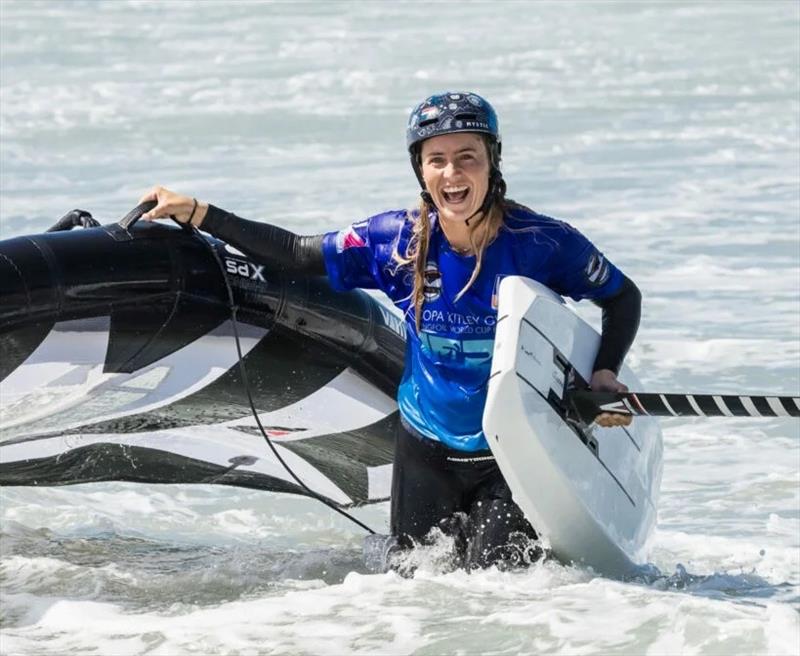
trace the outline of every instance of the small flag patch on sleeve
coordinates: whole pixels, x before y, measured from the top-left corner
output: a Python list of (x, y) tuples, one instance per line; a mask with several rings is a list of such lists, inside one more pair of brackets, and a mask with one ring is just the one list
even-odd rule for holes
[(366, 247), (366, 242), (357, 232), (352, 226), (344, 230), (339, 231), (336, 238), (336, 249), (339, 254), (350, 248)]

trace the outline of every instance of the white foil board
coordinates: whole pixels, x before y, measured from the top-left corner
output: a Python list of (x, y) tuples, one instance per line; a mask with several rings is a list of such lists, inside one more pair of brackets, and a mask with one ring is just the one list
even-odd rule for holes
[[(662, 435), (656, 419), (638, 416), (628, 428), (604, 428), (594, 425), (585, 431), (565, 420), (557, 408), (564, 391), (563, 362), (568, 362), (584, 379), (589, 381), (600, 338), (597, 332), (564, 304), (560, 297), (543, 285), (517, 275), (504, 278), (499, 287), (497, 332), (483, 426), (491, 449), (516, 501), (553, 555), (563, 562), (589, 566), (599, 573), (617, 578), (633, 575), (644, 558), (645, 546), (654, 526), (662, 469)], [(636, 376), (624, 365), (618, 378), (631, 389), (640, 389)]]

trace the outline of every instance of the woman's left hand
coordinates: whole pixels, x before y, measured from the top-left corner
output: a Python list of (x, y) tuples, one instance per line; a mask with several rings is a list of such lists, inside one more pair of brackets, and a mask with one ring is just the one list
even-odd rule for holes
[[(628, 387), (618, 381), (616, 375), (613, 371), (606, 369), (601, 369), (593, 373), (591, 378), (590, 387), (592, 391), (617, 392), (629, 392)], [(632, 423), (633, 417), (629, 415), (614, 413), (601, 413), (593, 420), (600, 426), (607, 427), (628, 426)]]
[(174, 217), (179, 223), (186, 223), (190, 221), (196, 227), (200, 227), (208, 210), (208, 204), (196, 201), (196, 199), (172, 191), (161, 186), (155, 186), (139, 199), (138, 204), (154, 201), (158, 204), (140, 217), (145, 220), (151, 220)]

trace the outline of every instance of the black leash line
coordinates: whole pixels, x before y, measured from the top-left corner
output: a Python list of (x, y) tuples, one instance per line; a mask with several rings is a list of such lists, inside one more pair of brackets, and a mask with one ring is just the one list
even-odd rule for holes
[[(172, 220), (186, 233), (191, 237), (199, 239), (210, 251), (214, 260), (217, 264), (227, 293), (235, 344), (238, 358), (238, 363), (243, 385), (251, 412), (261, 434), (275, 457), (285, 470), (297, 484), (308, 496), (319, 501), (365, 530), (370, 534), (375, 535), (375, 531), (328, 499), (308, 487), (292, 469), (280, 454), (262, 424), (253, 398), (242, 353), (237, 317), (238, 307), (235, 302), (234, 294), (223, 263), (217, 251), (209, 241), (202, 236), (197, 228), (189, 223), (183, 223), (177, 220), (175, 216), (171, 216)], [(128, 232), (144, 213), (156, 206), (156, 201), (148, 201), (139, 205), (119, 221), (117, 225)], [(236, 463), (229, 471), (244, 463)]]
[(328, 499), (309, 488), (285, 461), (268, 435), (262, 424), (255, 406), (243, 357), (238, 327), (237, 313), (238, 307), (235, 302), (233, 291), (226, 273), (224, 265), (217, 251), (211, 243), (201, 235), (197, 228), (190, 226), (193, 235), (202, 241), (211, 252), (219, 268), (227, 293), (235, 342), (242, 381), (252, 415), (263, 437), (273, 454), (293, 480), (305, 491), (307, 495), (317, 500), (348, 519), (371, 534), (377, 534), (374, 530)]

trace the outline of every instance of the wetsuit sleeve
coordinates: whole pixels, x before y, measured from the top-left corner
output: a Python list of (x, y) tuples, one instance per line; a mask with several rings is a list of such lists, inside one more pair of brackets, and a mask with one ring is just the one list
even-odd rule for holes
[(618, 373), (622, 365), (624, 358), (633, 342), (639, 327), (641, 311), (641, 294), (638, 288), (630, 279), (623, 275), (623, 280), (619, 291), (611, 296), (593, 301), (602, 308), (602, 332), (601, 343), (594, 363), (593, 370), (608, 369)]
[(202, 230), (222, 240), (241, 251), (254, 260), (276, 266), (288, 272), (309, 275), (326, 275), (322, 249), (323, 235), (302, 236), (270, 224), (247, 220), (209, 204), (208, 211), (201, 226)]

